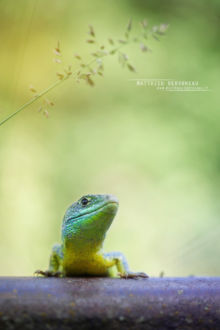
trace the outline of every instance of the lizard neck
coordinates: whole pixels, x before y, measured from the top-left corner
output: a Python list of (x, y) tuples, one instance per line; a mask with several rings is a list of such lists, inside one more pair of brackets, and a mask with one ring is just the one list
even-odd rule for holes
[(74, 238), (69, 239), (64, 239), (63, 243), (63, 247), (64, 249), (67, 253), (76, 254), (82, 254), (80, 255), (87, 254), (94, 254), (101, 250), (103, 245), (104, 237), (85, 239), (84, 237), (76, 237)]

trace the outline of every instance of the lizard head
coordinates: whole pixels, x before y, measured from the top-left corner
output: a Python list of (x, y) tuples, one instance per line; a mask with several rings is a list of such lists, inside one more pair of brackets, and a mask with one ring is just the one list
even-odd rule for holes
[(118, 207), (118, 199), (112, 195), (85, 195), (76, 202), (71, 205), (67, 210), (64, 216), (62, 227), (62, 236), (63, 240), (80, 241), (84, 243), (90, 242), (103, 241), (106, 233), (112, 222), (117, 211)]

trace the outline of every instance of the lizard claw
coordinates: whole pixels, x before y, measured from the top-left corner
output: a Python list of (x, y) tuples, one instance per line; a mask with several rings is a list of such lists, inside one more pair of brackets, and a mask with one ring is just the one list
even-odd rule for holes
[(34, 273), (34, 275), (41, 275), (46, 276), (44, 271), (40, 270), (36, 270)]
[(47, 270), (48, 271), (36, 270), (34, 273), (34, 274), (39, 275), (41, 275), (47, 277), (60, 277), (62, 276), (62, 272), (59, 271), (55, 272)]
[(146, 278), (150, 278), (149, 277), (146, 273), (142, 272), (135, 273), (131, 272), (128, 273), (121, 273), (117, 274), (121, 277), (119, 278), (130, 279)]

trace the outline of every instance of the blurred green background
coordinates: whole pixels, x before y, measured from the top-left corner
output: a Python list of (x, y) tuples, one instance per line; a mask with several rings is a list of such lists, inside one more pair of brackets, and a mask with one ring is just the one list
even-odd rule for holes
[[(96, 86), (92, 88), (83, 83), (78, 84), (70, 80), (48, 95), (55, 104), (48, 119), (37, 112), (38, 105), (33, 105), (0, 128), (0, 275), (32, 275), (36, 269), (46, 269), (52, 243), (60, 241), (60, 226), (65, 209), (82, 195), (90, 193), (113, 193), (120, 199), (120, 210), (106, 238), (105, 251), (120, 250), (127, 256), (132, 270), (145, 271), (152, 276), (158, 276), (162, 270), (167, 275), (185, 276), (190, 275), (220, 275), (219, 253), (220, 249), (219, 199), (220, 195), (220, 155), (219, 68), (219, 32), (220, 2), (200, 0), (148, 0), (94, 1), (25, 0), (16, 1), (0, 0), (0, 38), (1, 42), (0, 63), (0, 121), (33, 96), (27, 87), (32, 84), (40, 91), (56, 80), (59, 65), (53, 62), (52, 50), (59, 39), (64, 56), (77, 68), (78, 62), (72, 58), (74, 53), (84, 54), (87, 59), (94, 46), (85, 44), (89, 24), (93, 24), (99, 41), (111, 37), (120, 39), (131, 16), (138, 29), (138, 21), (147, 18), (150, 24), (170, 23), (170, 27), (166, 35), (159, 42), (151, 38), (147, 44), (154, 51), (146, 54), (141, 53), (137, 46), (129, 46), (126, 51), (137, 70), (136, 74), (122, 68), (115, 57), (106, 57), (104, 77), (95, 79)], [(158, 91), (153, 88), (136, 86), (131, 78), (167, 78), (198, 81), (201, 86), (209, 86), (210, 92), (170, 92)]]

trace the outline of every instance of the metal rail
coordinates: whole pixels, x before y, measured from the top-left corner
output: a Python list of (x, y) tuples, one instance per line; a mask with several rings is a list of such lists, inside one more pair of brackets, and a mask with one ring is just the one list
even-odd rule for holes
[(220, 329), (220, 278), (156, 278), (133, 280), (102, 278), (64, 278), (0, 277), (0, 329), (8, 330), (17, 329), (46, 329), (50, 330), (89, 329), (134, 329), (138, 330), (145, 329)]

